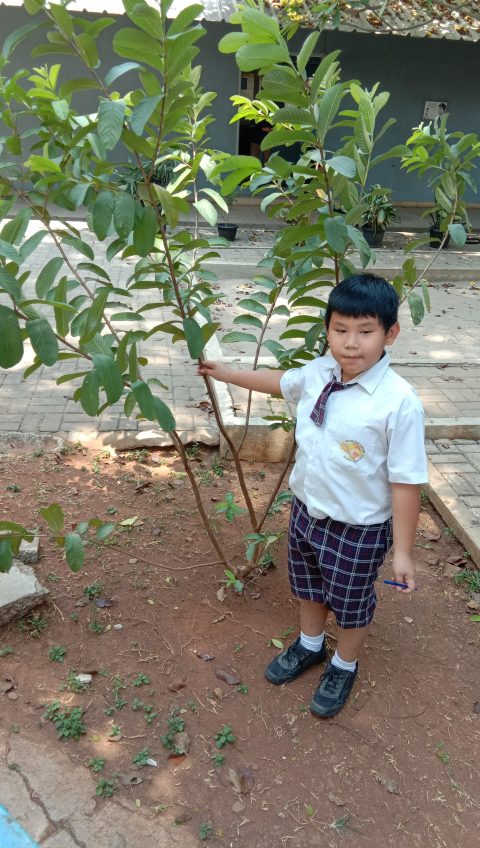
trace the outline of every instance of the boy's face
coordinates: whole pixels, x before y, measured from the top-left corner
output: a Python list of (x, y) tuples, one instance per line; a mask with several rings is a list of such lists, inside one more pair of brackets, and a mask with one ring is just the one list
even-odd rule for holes
[(400, 329), (399, 324), (395, 323), (387, 332), (376, 317), (368, 316), (352, 317), (333, 312), (331, 317), (327, 335), (331, 353), (342, 368), (342, 382), (347, 382), (355, 378), (378, 362), (381, 357), (385, 347), (393, 344), (399, 333)]

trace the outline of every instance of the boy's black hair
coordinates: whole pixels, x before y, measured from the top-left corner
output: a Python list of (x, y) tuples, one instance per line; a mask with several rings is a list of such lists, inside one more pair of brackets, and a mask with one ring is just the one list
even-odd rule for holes
[(392, 285), (383, 278), (367, 273), (351, 275), (333, 288), (329, 296), (325, 317), (325, 324), (328, 329), (333, 312), (350, 317), (376, 317), (386, 332), (398, 321), (399, 298)]

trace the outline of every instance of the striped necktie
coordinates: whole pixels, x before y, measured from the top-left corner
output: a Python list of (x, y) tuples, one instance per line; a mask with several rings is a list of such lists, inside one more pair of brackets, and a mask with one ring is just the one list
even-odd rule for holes
[(324, 421), (326, 409), (327, 401), (330, 395), (334, 392), (339, 391), (353, 387), (357, 383), (351, 383), (345, 384), (337, 380), (334, 375), (330, 382), (325, 385), (315, 404), (310, 416), (316, 425), (322, 426)]

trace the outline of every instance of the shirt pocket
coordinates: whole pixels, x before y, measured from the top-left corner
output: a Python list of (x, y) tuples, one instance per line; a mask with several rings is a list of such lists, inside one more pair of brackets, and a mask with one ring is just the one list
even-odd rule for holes
[(359, 475), (373, 474), (378, 467), (379, 457), (379, 440), (377, 436), (366, 429), (345, 425), (344, 427), (332, 429), (329, 434), (327, 453), (329, 461), (337, 468), (352, 477)]

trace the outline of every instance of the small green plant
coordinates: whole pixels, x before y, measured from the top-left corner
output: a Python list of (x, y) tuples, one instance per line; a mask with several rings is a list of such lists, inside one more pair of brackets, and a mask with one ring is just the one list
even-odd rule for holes
[(72, 668), (68, 673), (66, 681), (62, 688), (67, 689), (71, 692), (77, 694), (83, 693), (87, 688), (89, 684), (87, 682), (83, 681), (78, 678), (78, 672)]
[(93, 600), (101, 594), (103, 590), (102, 584), (98, 580), (93, 583), (94, 584), (86, 585), (83, 590), (83, 594), (90, 600)]
[(109, 506), (108, 508), (107, 506), (106, 513), (109, 515), (114, 515), (118, 513), (118, 509), (114, 506)]
[(199, 837), (202, 842), (208, 840), (212, 836), (213, 832), (213, 827), (211, 822), (201, 822), (199, 829)]
[(248, 694), (249, 690), (249, 689), (248, 685), (242, 684), (241, 684), (236, 687), (236, 692), (240, 694)]
[(100, 622), (96, 620), (92, 620), (89, 624), (89, 630), (94, 633), (98, 635), (99, 635), (105, 632), (105, 626), (100, 623)]
[(106, 779), (101, 777), (96, 787), (95, 793), (97, 797), (108, 798), (112, 797), (117, 787), (115, 781)]
[(44, 450), (40, 448), (38, 448), (34, 450), (32, 454), (33, 458), (39, 458), (43, 456), (44, 454)]
[(121, 729), (119, 725), (113, 724), (109, 732), (109, 737), (113, 739), (118, 739), (121, 735)]
[(272, 638), (268, 640), (267, 645), (269, 647), (273, 646), (280, 650), (283, 650), (284, 645), (282, 641), (290, 635), (290, 634), (294, 632), (294, 627), (290, 626), (282, 633), (281, 633), (279, 637)]
[(67, 740), (72, 739), (77, 740), (86, 733), (86, 727), (83, 718), (83, 708), (75, 707), (62, 709), (60, 702), (54, 701), (47, 706), (44, 717), (53, 722), (58, 734), (58, 738)]
[(271, 516), (281, 513), (283, 509), (284, 505), (290, 503), (292, 499), (292, 493), (289, 491), (285, 491), (279, 493), (276, 497), (271, 506), (268, 512), (268, 515)]
[(218, 454), (215, 454), (212, 459), (211, 468), (214, 475), (220, 477), (224, 477), (224, 466)]
[(445, 747), (444, 742), (438, 742), (435, 746), (435, 750), (436, 756), (440, 759), (443, 764), (447, 765), (450, 761), (450, 756)]
[(480, 593), (480, 571), (464, 570), (454, 576), (454, 581), (458, 584), (464, 585), (467, 591)]
[(56, 645), (51, 648), (48, 655), (50, 661), (55, 662), (63, 663), (66, 655), (66, 649), (64, 646)]
[(98, 773), (102, 771), (105, 765), (105, 760), (99, 757), (94, 757), (89, 760), (88, 766), (94, 773)]
[(193, 699), (189, 699), (187, 703), (187, 705), (192, 712), (197, 713), (198, 713), (199, 708), (197, 702)]
[(21, 631), (27, 633), (32, 638), (39, 638), (40, 635), (46, 628), (48, 624), (46, 614), (33, 614), (26, 618), (19, 621), (18, 626)]
[(143, 709), (145, 705), (143, 701), (137, 698), (134, 698), (131, 705), (133, 711), (138, 711)]
[(265, 480), (266, 476), (266, 472), (264, 471), (258, 471), (257, 474), (258, 474), (258, 478), (262, 481)]
[(224, 755), (217, 752), (213, 754), (211, 758), (214, 766), (216, 768), (222, 767), (225, 761), (225, 755)]
[(244, 589), (244, 583), (236, 577), (234, 573), (228, 569), (224, 570), (225, 577), (224, 581), (227, 589), (232, 588), (237, 594), (241, 594)]
[(150, 682), (150, 678), (144, 674), (143, 673), (139, 673), (133, 682), (133, 686), (138, 687), (144, 685), (148, 685)]
[(132, 758), (132, 763), (140, 768), (146, 766), (147, 762), (150, 757), (150, 755), (147, 748), (145, 748)]
[(55, 583), (59, 582), (60, 578), (58, 575), (52, 572), (50, 572), (46, 575), (46, 579), (50, 582)]
[(0, 657), (10, 655), (14, 653), (14, 649), (10, 646), (9, 645), (5, 645), (0, 648)]
[(224, 725), (219, 732), (215, 733), (216, 747), (219, 749), (223, 748), (225, 745), (234, 743), (236, 739), (232, 732), (232, 727), (229, 725)]
[(6, 488), (8, 492), (9, 491), (15, 494), (19, 493), (23, 490), (18, 485), (14, 484), (8, 484)]
[(217, 514), (224, 514), (225, 520), (229, 523), (233, 523), (235, 518), (245, 513), (245, 509), (238, 506), (235, 502), (235, 495), (231, 492), (227, 492), (225, 496), (225, 500), (217, 504), (215, 510)]
[(160, 737), (163, 746), (168, 750), (176, 750), (174, 740), (176, 734), (184, 731), (185, 727), (185, 721), (180, 717), (178, 708), (175, 707), (167, 721), (167, 733)]
[(119, 675), (115, 675), (112, 680), (112, 684), (113, 704), (109, 705), (104, 711), (106, 715), (110, 716), (127, 705), (128, 701), (121, 696), (121, 690), (126, 688), (125, 682)]
[(185, 453), (189, 459), (197, 459), (200, 454), (200, 449), (199, 444), (195, 442), (185, 448)]

